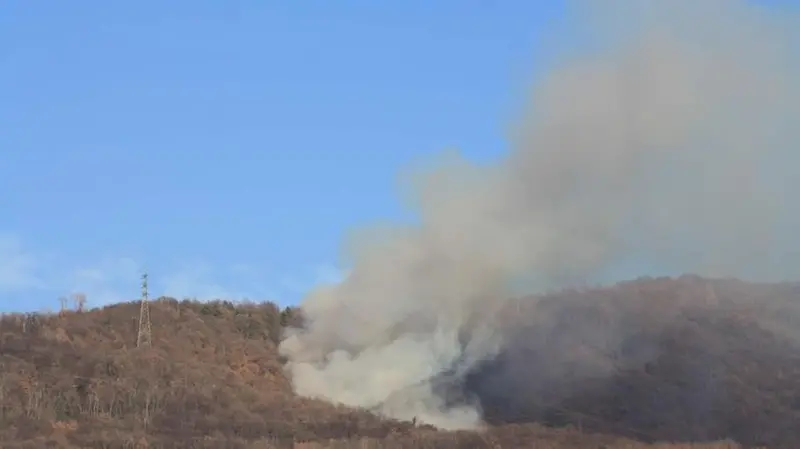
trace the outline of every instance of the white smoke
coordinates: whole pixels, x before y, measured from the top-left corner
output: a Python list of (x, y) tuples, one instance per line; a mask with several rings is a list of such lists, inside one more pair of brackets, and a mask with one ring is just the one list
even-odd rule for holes
[(445, 428), (473, 428), (481, 424), (480, 405), (465, 400), (451, 406), (436, 389), (435, 382), (441, 375), (462, 376), (475, 364), (496, 354), (503, 344), (502, 301), (524, 286), (533, 293), (597, 279), (633, 257), (661, 267), (708, 275), (795, 277), (800, 269), (800, 247), (793, 231), (800, 222), (792, 199), (800, 196), (800, 185), (795, 177), (800, 127), (792, 126), (800, 115), (800, 77), (793, 48), (800, 25), (795, 11), (776, 12), (739, 0), (574, 2), (575, 25), (591, 32), (592, 50), (569, 52), (533, 89), (529, 109), (515, 126), (509, 155), (493, 167), (477, 166), (451, 153), (413, 180), (420, 225), (390, 227), (362, 232), (350, 248), (352, 271), (341, 283), (312, 292), (301, 304), (307, 325), (290, 333), (280, 346), (297, 394), (375, 410), (401, 419), (413, 418)]

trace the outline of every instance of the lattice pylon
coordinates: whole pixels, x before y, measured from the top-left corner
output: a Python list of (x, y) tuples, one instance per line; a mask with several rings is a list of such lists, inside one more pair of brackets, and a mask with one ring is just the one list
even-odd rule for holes
[(140, 312), (137, 337), (137, 347), (148, 347), (152, 345), (151, 328), (151, 324), (149, 308), (148, 287), (148, 277), (146, 273), (142, 277), (142, 292)]

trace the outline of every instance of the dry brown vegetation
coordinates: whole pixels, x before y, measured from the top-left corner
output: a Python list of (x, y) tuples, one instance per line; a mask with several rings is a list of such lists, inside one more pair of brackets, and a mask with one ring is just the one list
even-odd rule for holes
[[(587, 388), (582, 395), (565, 398), (557, 407), (570, 409), (555, 419), (552, 409), (516, 409), (521, 420), (497, 410), (499, 403), (486, 407), (495, 424), (485, 432), (443, 432), (424, 426), (382, 419), (364, 412), (295, 396), (284, 373), (275, 347), (285, 324), (299, 320), (293, 310), (281, 310), (272, 303), (255, 304), (207, 303), (161, 299), (152, 303), (153, 347), (135, 349), (138, 303), (124, 303), (87, 311), (68, 311), (57, 314), (9, 314), (0, 319), (0, 444), (1, 448), (287, 448), (306, 449), (329, 448), (608, 448), (716, 449), (740, 447), (732, 441), (659, 443), (645, 443), (651, 439), (680, 440), (674, 436), (714, 421), (713, 436), (726, 434), (746, 443), (768, 443), (774, 447), (798, 447), (800, 415), (800, 363), (789, 343), (779, 339), (779, 330), (761, 328), (746, 320), (747, 314), (701, 314), (718, 305), (704, 305), (676, 332), (661, 332), (664, 345), (673, 345), (672, 360), (665, 356), (638, 373), (627, 372), (612, 380), (616, 387)], [(679, 370), (700, 354), (717, 353), (726, 370), (720, 385), (732, 391), (719, 414), (689, 417), (697, 422), (681, 424), (681, 401), (669, 403), (665, 398), (680, 395), (684, 372)], [(603, 291), (615, 301), (643, 300), (635, 295), (671, 297), (680, 289), (667, 282), (644, 281), (634, 287), (629, 285)], [(786, 316), (785, 311), (757, 306), (758, 301), (748, 303), (760, 313)], [(663, 409), (663, 415), (648, 414), (651, 407)], [(664, 426), (652, 421), (664, 418)]]

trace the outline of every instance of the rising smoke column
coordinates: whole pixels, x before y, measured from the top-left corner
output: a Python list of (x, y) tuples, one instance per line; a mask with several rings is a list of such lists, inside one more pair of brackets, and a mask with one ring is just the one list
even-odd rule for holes
[(796, 178), (800, 107), (795, 30), (800, 30), (797, 12), (777, 11), (739, 0), (572, 2), (575, 26), (589, 31), (594, 45), (563, 54), (557, 65), (533, 86), (530, 107), (515, 125), (507, 158), (493, 166), (478, 166), (449, 153), (413, 179), (420, 224), (364, 230), (348, 248), (353, 269), (341, 283), (314, 291), (301, 303), (307, 326), (290, 331), (280, 347), (297, 394), (370, 409), (398, 418), (413, 418), (445, 428), (473, 428), (481, 424), (480, 404), (465, 400), (452, 405), (438, 392), (436, 384), (444, 374), (457, 380), (502, 349), (505, 325), (499, 312), (503, 301), (524, 286), (532, 293), (595, 280), (630, 260), (645, 260), (653, 266), (707, 275), (797, 277), (800, 271), (794, 194), (800, 194)]

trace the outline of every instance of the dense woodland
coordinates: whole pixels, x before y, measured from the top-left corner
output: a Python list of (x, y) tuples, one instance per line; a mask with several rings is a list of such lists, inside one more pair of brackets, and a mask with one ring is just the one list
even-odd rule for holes
[[(560, 293), (577, 297), (596, 296), (596, 308), (577, 314), (588, 302), (575, 300), (575, 313), (553, 318), (557, 328), (587, 327), (580, 317), (594, 322), (614, 307), (628, 307), (631, 312), (661, 316), (674, 309), (670, 326), (654, 326), (657, 319), (644, 317), (640, 326), (658, 334), (651, 339), (666, 349), (658, 358), (624, 371), (600, 385), (589, 384), (577, 394), (561, 397), (557, 404), (538, 405), (533, 391), (514, 399), (485, 395), (487, 419), (493, 424), (487, 432), (444, 432), (422, 425), (382, 419), (371, 414), (294, 396), (276, 349), (284, 325), (300, 323), (297, 310), (281, 310), (273, 304), (204, 303), (163, 298), (151, 303), (153, 345), (148, 348), (135, 348), (139, 303), (129, 302), (91, 310), (65, 310), (59, 313), (7, 314), (0, 319), (0, 448), (17, 448), (371, 448), (673, 448), (738, 448), (739, 444), (800, 448), (800, 354), (790, 332), (798, 289), (792, 286), (772, 287), (750, 286), (732, 281), (720, 284), (710, 299), (707, 286), (695, 278), (675, 280), (644, 280), (592, 292)], [(700, 413), (686, 402), (710, 385), (699, 383), (695, 363), (713, 364), (720, 376), (712, 388), (725, 389), (724, 399), (709, 401)], [(491, 366), (474, 379), (476, 392), (485, 389)], [(630, 303), (667, 304), (666, 309), (630, 307)], [(781, 297), (780, 301), (764, 300), (769, 295)]]

